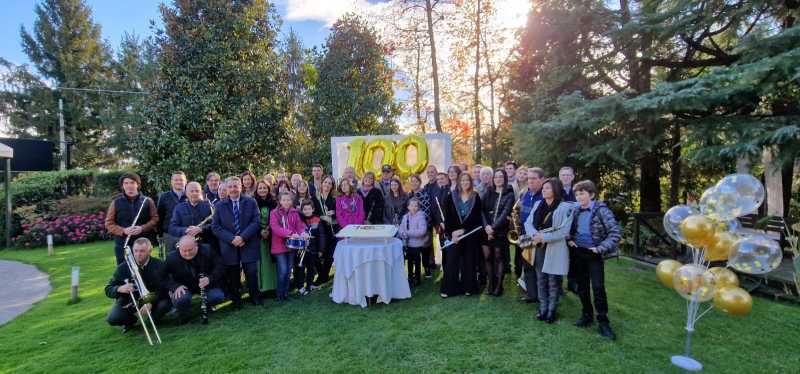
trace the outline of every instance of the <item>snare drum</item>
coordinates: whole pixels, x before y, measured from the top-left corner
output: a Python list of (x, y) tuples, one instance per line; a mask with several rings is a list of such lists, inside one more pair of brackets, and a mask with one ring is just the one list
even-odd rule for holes
[(286, 240), (286, 246), (287, 248), (299, 250), (304, 249), (307, 247), (307, 240), (300, 238), (289, 238), (287, 239)]

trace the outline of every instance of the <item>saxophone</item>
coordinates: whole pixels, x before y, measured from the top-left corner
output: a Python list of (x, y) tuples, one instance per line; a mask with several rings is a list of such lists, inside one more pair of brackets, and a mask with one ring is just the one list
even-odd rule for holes
[(532, 239), (529, 235), (520, 235), (520, 227), (522, 224), (519, 217), (519, 204), (522, 199), (517, 199), (512, 209), (512, 213), (508, 218), (512, 223), (513, 229), (509, 230), (507, 236), (507, 240), (512, 244), (517, 245), (521, 248), (528, 248), (533, 246)]

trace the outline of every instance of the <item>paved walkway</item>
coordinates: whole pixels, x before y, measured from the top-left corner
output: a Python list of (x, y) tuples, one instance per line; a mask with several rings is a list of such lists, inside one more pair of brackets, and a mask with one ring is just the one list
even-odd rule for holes
[(18, 262), (10, 261), (0, 260), (0, 325), (5, 324), (26, 311), (31, 308), (33, 304), (45, 298), (52, 289), (49, 282), (47, 274), (40, 271), (34, 266)]

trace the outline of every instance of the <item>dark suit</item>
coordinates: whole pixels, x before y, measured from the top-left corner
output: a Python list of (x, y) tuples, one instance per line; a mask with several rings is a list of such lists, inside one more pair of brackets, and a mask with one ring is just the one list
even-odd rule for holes
[[(221, 254), (228, 273), (228, 291), (234, 301), (238, 303), (240, 299), (239, 290), (240, 286), (239, 271), (240, 267), (244, 270), (251, 298), (254, 303), (260, 303), (261, 299), (258, 288), (257, 269), (260, 258), (260, 213), (257, 203), (253, 198), (241, 195), (238, 201), (239, 215), (239, 228), (238, 233), (234, 226), (234, 203), (229, 197), (217, 203), (212, 225), (213, 234), (218, 238)], [(232, 243), (235, 236), (240, 236), (246, 244), (241, 247), (235, 247)]]
[(184, 259), (177, 250), (167, 256), (166, 266), (167, 282), (166, 288), (172, 293), (180, 286), (186, 287), (186, 292), (180, 297), (172, 297), (173, 304), (180, 314), (185, 316), (191, 305), (192, 295), (200, 295), (199, 281), (201, 273), (211, 281), (206, 288), (207, 302), (212, 306), (224, 301), (224, 295), (220, 287), (224, 282), (225, 272), (222, 260), (207, 248), (199, 248), (196, 256), (190, 260)]
[(168, 252), (172, 252), (176, 249), (177, 237), (169, 233), (169, 228), (173, 212), (177, 205), (187, 200), (185, 192), (179, 196), (172, 190), (164, 192), (159, 196), (157, 204), (157, 210), (159, 217), (159, 223), (157, 232), (160, 237), (163, 244)]

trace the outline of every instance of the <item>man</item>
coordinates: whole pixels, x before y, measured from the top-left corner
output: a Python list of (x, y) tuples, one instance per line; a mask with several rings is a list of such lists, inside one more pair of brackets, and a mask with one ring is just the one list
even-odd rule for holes
[(241, 195), (241, 181), (239, 177), (233, 176), (226, 179), (228, 197), (217, 205), (212, 222), (212, 229), (214, 234), (218, 239), (222, 258), (226, 269), (227, 289), (235, 309), (241, 309), (240, 278), (240, 271), (244, 271), (252, 305), (263, 305), (263, 300), (258, 287), (257, 270), (260, 259), (260, 212), (254, 198)]
[(437, 177), (438, 171), (435, 165), (429, 164), (426, 168), (427, 183), (423, 188), (428, 194), (430, 196), (436, 196), (435, 192), (438, 188), (436, 179)]
[[(114, 236), (116, 263), (118, 265), (124, 262), (123, 246), (127, 237), (131, 236), (129, 244), (142, 236), (156, 243), (156, 227), (159, 221), (156, 206), (152, 199), (140, 194), (141, 179), (136, 173), (124, 173), (119, 180), (119, 186), (123, 193), (117, 197), (110, 203), (105, 220), (105, 229)], [(135, 223), (134, 220), (141, 207), (141, 213)]]
[[(186, 192), (187, 200), (177, 205), (173, 213), (169, 227), (169, 234), (175, 237), (179, 238), (186, 235), (201, 239), (205, 245), (209, 245), (217, 248), (209, 220), (202, 228), (199, 224), (211, 215), (211, 203), (202, 199), (203, 195), (201, 191), (201, 185), (197, 182), (189, 182), (186, 187)], [(218, 253), (218, 249), (214, 252)]]
[(493, 176), (493, 170), (487, 167), (485, 168), (480, 168), (480, 174), (478, 177), (478, 183), (475, 189), (478, 193), (482, 201), (484, 196), (488, 189), (492, 186)]
[(160, 223), (158, 233), (161, 238), (161, 244), (166, 252), (174, 251), (178, 237), (169, 234), (169, 227), (174, 209), (178, 204), (186, 200), (185, 192), (185, 188), (187, 181), (186, 174), (182, 171), (174, 171), (171, 176), (171, 190), (161, 193), (158, 199), (157, 209)]
[(220, 175), (215, 172), (209, 172), (206, 177), (206, 185), (204, 189), (205, 199), (212, 204), (220, 198), (218, 193), (220, 182)]
[[(473, 175), (472, 173), (473, 181), (473, 187), (476, 189), (480, 186), (481, 182), (480, 176), (481, 172), (484, 168), (483, 166), (479, 164), (475, 164), (473, 167)], [(479, 191), (477, 191), (481, 194), (483, 193)]]
[[(541, 189), (544, 179), (545, 174), (543, 169), (536, 167), (528, 168), (527, 182), (528, 186), (527, 191), (523, 194), (519, 203), (520, 207), (519, 211), (520, 217), (520, 222), (525, 222), (530, 214), (534, 204), (543, 199)], [(536, 302), (538, 298), (536, 275), (532, 265), (528, 263), (522, 257), (522, 249), (517, 246), (515, 250), (515, 262), (514, 266), (516, 275), (525, 286), (526, 295), (521, 298), (521, 301), (528, 303)], [(521, 234), (525, 233), (524, 225), (519, 227)]]
[[(153, 296), (153, 301), (139, 304), (139, 311), (144, 315), (149, 311), (155, 323), (159, 321), (172, 307), (166, 291), (165, 264), (157, 258), (151, 258), (152, 244), (147, 238), (138, 238), (133, 243), (132, 253), (145, 287)], [(122, 326), (123, 333), (127, 332), (137, 323), (138, 319), (131, 295), (137, 298), (137, 304), (141, 296), (138, 290), (134, 290), (134, 280), (127, 263), (121, 263), (117, 267), (111, 279), (105, 289), (106, 296), (116, 300), (107, 317), (107, 322), (113, 326)]]
[(292, 174), (290, 180), (290, 184), (292, 188), (295, 192), (299, 189), (298, 188), (299, 183), (303, 180), (302, 175), (295, 173), (296, 174)]
[(309, 184), (309, 193), (311, 197), (314, 197), (320, 189), (321, 187), (323, 175), (323, 168), (321, 164), (316, 164), (312, 166), (312, 179)]
[(504, 166), (506, 173), (508, 177), (508, 183), (513, 185), (516, 181), (516, 170), (518, 166), (516, 162), (512, 160), (510, 160), (505, 162)]
[(200, 295), (201, 288), (205, 289), (206, 299), (208, 307), (221, 303), (225, 297), (220, 285), (223, 283), (225, 270), (219, 258), (206, 248), (199, 248), (193, 237), (187, 235), (180, 238), (178, 244), (178, 250), (169, 254), (166, 261), (167, 287), (173, 305), (178, 312), (179, 322), (184, 322), (188, 320), (193, 295)]
[(459, 162), (458, 165), (462, 173), (469, 173), (469, 167), (467, 161), (462, 160), (462, 161)]
[(383, 164), (381, 171), (381, 178), (377, 187), (380, 189), (383, 194), (383, 197), (386, 197), (388, 195), (390, 187), (390, 183), (394, 176), (394, 172), (392, 166), (388, 164)]
[(215, 201), (211, 203), (215, 205), (215, 206), (219, 204), (220, 202), (226, 198), (227, 198), (227, 183), (223, 181), (220, 181), (217, 193), (219, 198)]
[(575, 202), (576, 200), (574, 192), (572, 188), (572, 184), (575, 178), (574, 169), (568, 166), (563, 166), (559, 171), (559, 178), (564, 188), (563, 200), (568, 201)]

